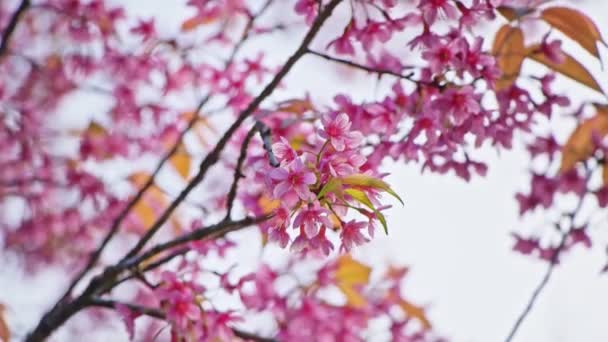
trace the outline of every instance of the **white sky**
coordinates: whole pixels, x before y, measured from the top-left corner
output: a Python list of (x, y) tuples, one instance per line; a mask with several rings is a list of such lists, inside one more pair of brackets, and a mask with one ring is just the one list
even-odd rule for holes
[[(373, 242), (357, 251), (357, 255), (376, 264), (385, 264), (389, 261), (411, 266), (406, 289), (409, 297), (420, 303), (430, 303), (429, 314), (439, 332), (455, 341), (464, 342), (503, 341), (546, 269), (546, 264), (511, 252), (512, 240), (508, 234), (514, 230), (533, 229), (528, 222), (519, 220), (514, 193), (526, 186), (528, 161), (520, 146), (499, 156), (491, 151), (484, 151), (490, 168), (486, 178), (476, 178), (468, 184), (454, 177), (420, 173), (417, 166), (397, 165), (390, 167), (391, 174), (389, 181), (406, 202), (404, 207), (396, 206), (387, 213), (390, 236), (379, 233)], [(566, 256), (515, 339), (523, 342), (608, 341), (608, 276), (599, 276), (598, 272), (606, 262), (605, 245), (597, 244), (591, 252), (578, 247)], [(0, 303), (8, 304), (15, 330), (21, 330), (29, 319), (39, 313), (43, 304), (53, 301), (60, 286), (55, 286), (58, 275), (51, 270), (35, 280), (22, 278), (17, 268), (7, 262), (0, 270)], [(319, 94), (323, 83), (330, 86), (344, 80), (311, 57), (300, 62), (286, 80), (296, 92), (311, 88)], [(596, 21), (605, 35), (608, 31), (608, 1), (586, 1), (581, 5)], [(166, 1), (156, 0), (147, 2), (146, 12), (179, 17)], [(372, 84), (353, 91), (364, 97), (374, 96)], [(275, 57), (278, 62), (292, 49), (286, 43), (284, 53), (279, 51)], [(598, 227), (598, 238), (606, 243), (608, 234), (601, 234), (602, 227)], [(568, 90), (577, 89), (573, 82), (560, 85)], [(141, 2), (130, 0), (123, 2), (136, 7)], [(603, 71), (596, 67), (597, 76)], [(567, 49), (577, 47), (568, 43)], [(598, 80), (606, 86), (599, 75)]]

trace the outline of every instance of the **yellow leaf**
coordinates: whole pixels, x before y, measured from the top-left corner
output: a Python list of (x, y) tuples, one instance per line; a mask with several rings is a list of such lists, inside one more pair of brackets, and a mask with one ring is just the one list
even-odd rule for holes
[(400, 299), (398, 303), (403, 310), (409, 317), (417, 319), (422, 325), (423, 329), (427, 330), (431, 328), (431, 324), (429, 320), (426, 316), (425, 312), (423, 308), (415, 305), (404, 299)]
[(565, 57), (566, 57), (564, 62), (559, 64), (553, 62), (546, 57), (544, 53), (539, 52), (539, 48), (537, 45), (528, 48), (529, 53), (529, 58), (546, 66), (551, 69), (576, 81), (588, 87), (601, 93), (603, 92), (600, 86), (590, 73), (584, 66), (571, 56), (564, 52)]
[(370, 278), (371, 268), (368, 266), (359, 262), (352, 258), (352, 256), (346, 254), (341, 256), (340, 256), (337, 262), (338, 266), (335, 275), (337, 282), (347, 285), (364, 285), (368, 283)]
[(368, 175), (362, 174), (354, 174), (342, 178), (342, 183), (347, 185), (351, 185), (365, 187), (370, 187), (375, 189), (384, 191), (388, 193), (397, 199), (403, 204), (404, 204), (403, 200), (393, 191), (387, 183), (380, 179), (372, 177)]
[(347, 306), (355, 308), (360, 308), (366, 305), (366, 299), (361, 295), (359, 291), (350, 286), (343, 284), (337, 284), (337, 286), (345, 296), (347, 302)]
[(368, 283), (370, 278), (371, 268), (355, 260), (349, 255), (342, 255), (337, 261), (337, 268), (334, 275), (336, 286), (345, 294), (347, 301), (347, 305), (354, 307), (361, 307), (365, 305), (366, 301), (360, 292), (360, 288)]
[(4, 315), (5, 306), (2, 304), (0, 304), (0, 341), (3, 342), (9, 342), (11, 335), (9, 328), (5, 320)]
[(388, 229), (386, 221), (384, 215), (377, 210), (367, 195), (362, 191), (355, 189), (345, 189), (344, 192), (360, 203), (364, 205), (373, 211), (376, 216), (380, 221), (386, 234), (388, 234)]
[[(162, 190), (155, 185), (151, 185), (140, 200), (133, 207), (132, 212), (138, 219), (145, 228), (149, 228), (155, 223), (157, 216), (157, 212), (165, 207), (167, 203), (166, 195), (162, 191)], [(151, 176), (148, 172), (137, 172), (130, 175), (127, 179), (137, 188), (142, 188)]]
[(271, 213), (280, 206), (280, 201), (275, 199), (271, 199), (271, 198), (265, 195), (262, 195), (258, 200), (258, 204), (264, 214), (268, 214)]
[(188, 154), (184, 153), (178, 153), (173, 155), (170, 159), (171, 164), (176, 170), (181, 177), (185, 180), (187, 180), (190, 173), (191, 158)]
[(324, 197), (326, 195), (330, 193), (334, 193), (338, 196), (341, 197), (341, 192), (343, 184), (340, 180), (341, 179), (333, 178), (325, 184), (318, 194), (317, 197), (320, 199)]
[(589, 17), (577, 10), (563, 7), (551, 7), (542, 11), (541, 18), (547, 22), (547, 23), (578, 43), (586, 50), (599, 59), (599, 55), (597, 47), (597, 41), (604, 43), (600, 32), (595, 24)]
[(526, 51), (525, 51), (523, 31), (519, 28), (510, 26), (509, 24), (504, 24), (496, 34), (492, 49), (492, 53), (497, 59), (497, 63), (502, 73), (502, 78), (496, 82), (496, 90), (502, 90), (511, 86), (519, 76)]
[(582, 122), (572, 133), (565, 144), (562, 149), (562, 159), (560, 169), (561, 173), (571, 170), (578, 162), (586, 160), (593, 152), (593, 134), (596, 134), (602, 137), (608, 134), (608, 110), (603, 107), (599, 107), (596, 116)]

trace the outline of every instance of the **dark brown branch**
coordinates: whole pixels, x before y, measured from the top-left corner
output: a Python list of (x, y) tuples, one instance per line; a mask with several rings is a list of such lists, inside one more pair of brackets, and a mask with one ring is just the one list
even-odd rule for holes
[(123, 269), (129, 269), (137, 266), (142, 262), (172, 248), (183, 245), (189, 242), (196, 241), (206, 240), (223, 236), (228, 233), (234, 231), (268, 220), (271, 216), (263, 216), (259, 217), (250, 217), (237, 221), (223, 221), (217, 224), (210, 226), (201, 228), (166, 242), (158, 244), (140, 255), (126, 260), (118, 264), (118, 268)]
[(241, 169), (243, 164), (246, 157), (249, 144), (255, 133), (257, 129), (257, 124), (250, 129), (243, 142), (241, 146), (240, 153), (235, 166), (234, 171), (233, 180), (229, 191), (227, 195), (226, 206), (226, 214), (224, 218), (224, 222), (230, 220), (232, 211), (236, 197), (237, 192), (238, 184), (240, 180), (243, 176)]
[(225, 146), (233, 135), (241, 125), (275, 89), (296, 63), (308, 50), (309, 45), (320, 29), (323, 24), (342, 0), (332, 0), (318, 16), (296, 51), (292, 54), (272, 80), (252, 102), (244, 109), (218, 142), (215, 147), (204, 159), (200, 165), (198, 173), (191, 182), (163, 213), (156, 222), (130, 251), (125, 258), (130, 258), (137, 254), (156, 233), (169, 217), (179, 204), (198, 184), (203, 179), (210, 168), (218, 161)]
[[(319, 31), (323, 24), (342, 0), (331, 0), (319, 14), (297, 49), (288, 59), (283, 66), (257, 97), (242, 111), (234, 122), (220, 139), (212, 151), (204, 158), (199, 167), (199, 171), (187, 186), (182, 191), (138, 242), (116, 266), (110, 266), (101, 274), (93, 278), (89, 283), (85, 291), (72, 301), (65, 302), (64, 298), (56, 303), (54, 307), (44, 315), (32, 332), (27, 336), (26, 341), (31, 342), (43, 341), (56, 329), (63, 324), (72, 316), (84, 308), (94, 294), (102, 291), (115, 281), (120, 272), (125, 268), (117, 266), (129, 263), (144, 247), (169, 218), (173, 212), (189, 194), (204, 178), (211, 167), (217, 163), (224, 148), (230, 139), (243, 123), (275, 89), (296, 63), (307, 51), (310, 44)], [(237, 226), (224, 229), (219, 229), (207, 237), (219, 236), (237, 228)], [(170, 248), (183, 243), (197, 239), (194, 235), (184, 240), (172, 240), (173, 245), (165, 247)], [(205, 237), (206, 233), (199, 233), (195, 236), (202, 234), (199, 238)], [(165, 250), (155, 250), (156, 254)]]
[[(62, 297), (61, 301), (69, 296), (77, 284), (92, 268), (98, 260), (107, 245), (119, 229), (121, 224), (136, 204), (150, 188), (154, 183), (156, 177), (165, 164), (178, 150), (184, 137), (194, 126), (203, 107), (210, 100), (210, 95), (206, 95), (199, 103), (195, 111), (196, 115), (194, 115), (185, 128), (180, 133), (176, 141), (172, 147), (159, 162), (151, 175), (143, 186), (139, 189), (137, 193), (120, 213), (114, 221), (110, 229), (102, 242), (92, 254), (87, 264), (75, 278), (70, 285), (68, 289)], [(242, 47), (249, 37), (249, 32), (255, 20), (267, 10), (272, 1), (268, 0), (266, 4), (260, 9), (260, 11), (251, 17), (243, 34), (242, 38), (235, 46), (230, 56), (226, 62), (224, 67), (228, 68), (233, 63), (237, 53)]]
[[(147, 316), (162, 320), (166, 320), (166, 316), (164, 312), (160, 309), (152, 308), (130, 303), (125, 303), (112, 300), (98, 299), (93, 299), (91, 302), (91, 306), (106, 308), (116, 310), (116, 306), (121, 305), (125, 306), (134, 312)], [(239, 329), (233, 328), (233, 333), (239, 338), (251, 341), (264, 342), (278, 342), (278, 340), (271, 338), (262, 337), (248, 332), (243, 331)]]
[(406, 74), (402, 74), (391, 70), (385, 69), (380, 69), (369, 66), (364, 65), (345, 59), (335, 57), (319, 52), (311, 50), (306, 51), (311, 54), (333, 62), (345, 65), (353, 68), (380, 75), (390, 75), (401, 79), (405, 79), (412, 82), (418, 84), (418, 83), (427, 84), (424, 82), (413, 79), (413, 73)]
[(29, 0), (22, 0), (21, 2), (13, 14), (11, 18), (2, 35), (0, 43), (0, 61), (7, 52), (8, 51), (11, 38), (18, 24), (20, 18), (25, 12), (31, 4)]
[(136, 194), (128, 203), (114, 220), (110, 229), (96, 250), (91, 255), (86, 265), (74, 279), (60, 301), (68, 297), (78, 283), (94, 266), (100, 257), (103, 251), (109, 242), (118, 231), (122, 223), (129, 213), (137, 203), (150, 188), (154, 183), (156, 177), (166, 163), (178, 150), (184, 137), (193, 127), (199, 118), (198, 114), (211, 97), (207, 96), (200, 101), (195, 111), (196, 114), (191, 118), (187, 125), (180, 133), (176, 141), (172, 147), (162, 158), (144, 185), (140, 188)]

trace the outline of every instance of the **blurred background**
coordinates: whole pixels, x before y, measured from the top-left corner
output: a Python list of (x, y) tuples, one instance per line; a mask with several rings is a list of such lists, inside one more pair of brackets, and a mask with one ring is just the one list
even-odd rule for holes
[[(410, 266), (405, 288), (409, 298), (424, 304), (438, 332), (454, 341), (465, 342), (503, 341), (548, 267), (546, 263), (512, 252), (512, 231), (529, 233), (541, 228), (544, 217), (519, 219), (515, 192), (527, 189), (529, 161), (522, 145), (517, 143), (512, 150), (499, 153), (487, 147), (476, 154), (490, 166), (485, 178), (475, 177), (468, 183), (452, 175), (421, 173), (418, 164), (387, 164), (386, 171), (391, 173), (387, 180), (405, 200), (405, 206), (396, 205), (385, 213), (389, 224), (389, 236), (379, 233), (372, 242), (353, 253), (362, 260), (377, 265), (397, 264)], [(576, 341), (608, 341), (608, 275), (599, 274), (607, 259), (603, 246), (608, 242), (607, 223), (594, 226), (594, 240), (599, 242), (590, 251), (578, 246), (565, 256), (514, 341), (545, 342)], [(53, 302), (63, 285), (63, 275), (52, 268), (33, 279), (24, 275), (17, 261), (4, 255), (0, 268), (0, 301), (8, 306), (11, 328), (21, 330), (30, 327), (46, 306)], [(328, 103), (332, 98), (323, 98), (324, 90), (338, 87), (351, 93), (355, 101), (373, 98), (379, 88), (390, 83), (379, 84), (364, 74), (328, 64), (313, 57), (307, 57), (297, 65), (286, 79), (290, 92), (301, 95), (309, 89), (314, 100)], [(164, 0), (149, 0), (145, 2), (134, 0), (116, 1), (142, 17), (156, 16), (159, 31), (169, 35), (178, 28), (185, 15), (186, 8)], [(270, 61), (279, 64), (293, 49), (301, 32), (287, 31), (271, 39), (248, 45), (253, 50), (268, 48)], [(570, 1), (570, 5), (589, 13), (606, 37), (608, 33), (608, 1)], [(564, 50), (582, 59), (606, 90), (608, 82), (607, 72), (592, 61), (575, 45), (565, 39)], [(598, 96), (586, 93), (573, 82), (561, 79), (555, 87), (573, 97)], [(123, 327), (117, 324), (114, 331), (99, 332), (95, 340), (126, 339)], [(574, 126), (569, 122), (558, 128), (559, 138), (565, 139)], [(256, 232), (245, 232), (238, 235), (237, 240), (259, 239)], [(480, 32), (492, 33), (495, 27), (483, 27)], [(288, 97), (288, 93), (278, 93), (272, 100)], [(241, 261), (257, 251), (244, 251)], [(601, 47), (601, 55), (608, 56), (608, 49)], [(71, 108), (67, 113), (76, 113), (80, 108)]]

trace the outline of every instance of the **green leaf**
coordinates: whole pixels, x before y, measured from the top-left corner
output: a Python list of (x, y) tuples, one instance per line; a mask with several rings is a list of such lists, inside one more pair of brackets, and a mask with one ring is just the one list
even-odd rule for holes
[(349, 188), (344, 190), (344, 193), (350, 196), (357, 201), (372, 210), (382, 225), (385, 233), (388, 235), (388, 229), (386, 220), (383, 214), (375, 208), (373, 204), (367, 195), (363, 191), (356, 189)]
[(368, 187), (381, 190), (387, 192), (398, 200), (403, 205), (405, 205), (403, 201), (395, 191), (391, 189), (387, 183), (380, 179), (376, 178), (363, 174), (355, 174), (342, 178), (342, 183), (344, 184), (357, 186)]
[(323, 198), (326, 194), (330, 193), (334, 193), (339, 197), (341, 197), (342, 182), (340, 179), (334, 178), (328, 182), (326, 183), (318, 194), (317, 197), (319, 199)]

